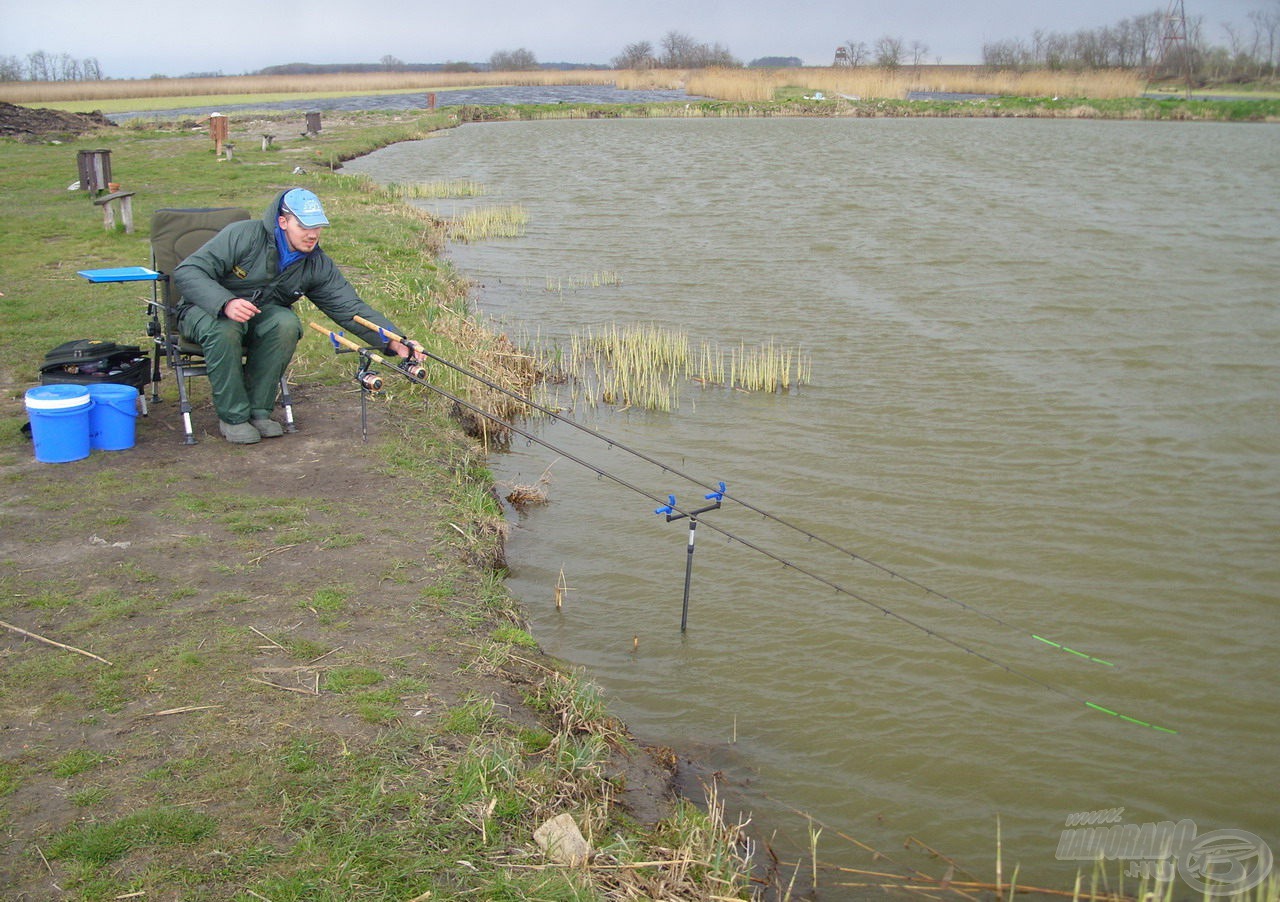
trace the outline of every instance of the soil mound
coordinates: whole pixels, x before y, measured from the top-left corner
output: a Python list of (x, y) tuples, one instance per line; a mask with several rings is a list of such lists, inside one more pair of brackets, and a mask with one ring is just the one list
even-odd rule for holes
[(0, 136), (28, 140), (58, 135), (81, 135), (102, 128), (116, 125), (99, 112), (85, 113), (74, 113), (42, 108), (31, 108), (0, 102)]

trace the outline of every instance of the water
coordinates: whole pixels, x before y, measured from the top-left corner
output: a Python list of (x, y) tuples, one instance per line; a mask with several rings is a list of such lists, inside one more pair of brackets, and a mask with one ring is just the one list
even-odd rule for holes
[[(988, 120), (788, 120), (559, 122), (468, 126), (431, 140), (389, 148), (348, 167), (387, 180), (477, 179), (490, 191), (478, 204), (522, 203), (531, 213), (527, 237), (450, 249), (457, 265), (478, 280), (478, 305), (512, 333), (552, 344), (589, 325), (656, 322), (707, 339), (802, 345), (812, 356), (815, 384), (783, 395), (760, 395), (684, 386), (674, 414), (578, 407), (581, 420), (704, 481), (725, 480), (731, 493), (944, 595), (944, 599), (731, 504), (702, 518), (694, 560), (688, 633), (678, 632), (688, 522), (665, 523), (649, 500), (533, 444), (494, 459), (500, 480), (531, 485), (550, 467), (550, 504), (517, 518), (509, 548), (514, 590), (546, 651), (587, 668), (638, 736), (677, 748), (724, 775), (729, 801), (756, 816), (784, 861), (807, 855), (809, 815), (824, 826), (818, 857), (835, 866), (885, 870), (859, 843), (939, 875), (944, 866), (902, 847), (911, 835), (991, 881), (998, 837), (1006, 878), (1018, 863), (1021, 881), (1068, 885), (1078, 865), (1055, 857), (1068, 816), (1120, 807), (1125, 824), (1191, 819), (1201, 831), (1247, 830), (1280, 851), (1277, 671), (1280, 529), (1280, 133), (1276, 126)], [(702, 502), (703, 490), (558, 424), (541, 430), (546, 439), (688, 509)], [(822, 898), (841, 898), (868, 878), (827, 870)], [(816, 573), (816, 580), (710, 530), (714, 525)], [(1033, 632), (1112, 663), (1105, 667), (1034, 640)], [(1166, 733), (1093, 710), (1086, 701), (1178, 733)], [(621, 284), (592, 288), (586, 274), (615, 272)], [(552, 602), (560, 574), (571, 588), (562, 612)]]

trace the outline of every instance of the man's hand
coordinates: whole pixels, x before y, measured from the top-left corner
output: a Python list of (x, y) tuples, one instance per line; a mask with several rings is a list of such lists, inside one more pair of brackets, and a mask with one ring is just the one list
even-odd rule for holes
[(412, 347), (398, 340), (391, 340), (387, 346), (387, 350), (402, 358), (411, 359), (421, 363), (425, 357), (420, 348), (415, 346)]
[(223, 312), (227, 318), (235, 322), (244, 323), (260, 312), (260, 308), (251, 302), (243, 298), (233, 298), (224, 305)]

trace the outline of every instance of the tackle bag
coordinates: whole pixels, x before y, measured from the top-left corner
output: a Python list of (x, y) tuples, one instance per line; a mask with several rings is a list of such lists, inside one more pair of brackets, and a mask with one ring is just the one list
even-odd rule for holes
[(80, 384), (85, 385), (111, 383), (130, 385), (140, 390), (151, 381), (150, 362), (139, 346), (118, 344), (110, 340), (78, 339), (59, 345), (47, 353), (40, 369), (40, 381), (42, 385), (59, 384)]

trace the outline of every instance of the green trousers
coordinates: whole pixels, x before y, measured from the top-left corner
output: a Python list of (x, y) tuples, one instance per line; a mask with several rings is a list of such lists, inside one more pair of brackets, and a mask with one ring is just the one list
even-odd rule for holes
[(269, 304), (246, 323), (238, 323), (223, 316), (214, 316), (199, 308), (188, 306), (183, 313), (180, 324), (184, 337), (199, 344), (204, 352), (213, 401), (220, 420), (229, 424), (244, 423), (257, 416), (267, 416), (275, 407), (281, 379), (302, 336), (302, 326), (296, 314), (290, 308)]

